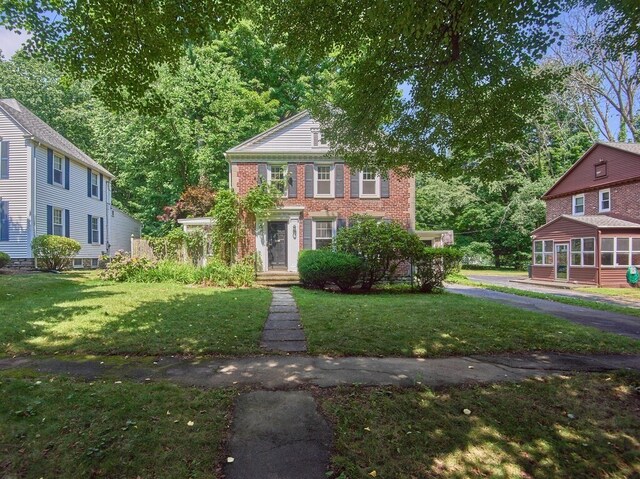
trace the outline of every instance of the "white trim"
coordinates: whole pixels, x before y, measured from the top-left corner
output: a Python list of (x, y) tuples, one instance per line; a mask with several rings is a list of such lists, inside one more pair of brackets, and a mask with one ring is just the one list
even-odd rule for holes
[[(99, 198), (100, 190), (100, 178), (98, 173), (95, 173), (92, 169), (91, 174), (91, 194), (92, 198)], [(96, 194), (93, 193), (93, 189), (94, 185), (96, 188)], [(93, 182), (94, 177), (94, 175), (96, 179), (96, 183)]]
[[(632, 260), (634, 253), (639, 254), (640, 250), (633, 250), (633, 239), (640, 239), (640, 235), (638, 236), (617, 236), (601, 237), (601, 242), (599, 246), (600, 262), (600, 267), (609, 269), (626, 268), (633, 265)], [(623, 254), (628, 252), (629, 258), (627, 264), (617, 264), (618, 244), (618, 239), (629, 239), (629, 249), (621, 251)], [(602, 253), (613, 253), (613, 265), (606, 265), (602, 264)], [(613, 239), (613, 251), (609, 250), (603, 252), (602, 245), (602, 241), (606, 239)]]
[[(325, 139), (323, 144), (324, 135), (319, 127), (315, 127), (310, 129), (311, 133), (311, 148), (318, 149), (322, 148), (326, 149), (330, 147)], [(315, 140), (317, 134), (318, 142), (315, 144)]]
[[(52, 207), (52, 224), (51, 226), (53, 235), (64, 237), (65, 235), (65, 213), (63, 208), (56, 207)], [(56, 211), (60, 211), (60, 223), (55, 222)], [(61, 234), (56, 234), (55, 230), (58, 225), (61, 229)]]
[[(569, 281), (570, 277), (570, 256), (569, 258), (570, 250), (570, 244), (564, 241), (560, 242), (554, 242), (553, 252), (554, 254), (554, 277), (556, 281)], [(558, 263), (557, 259), (558, 251), (558, 247), (562, 246), (566, 246), (566, 252), (567, 256), (566, 267), (567, 268), (566, 275), (566, 279), (558, 279)]]
[[(312, 220), (312, 249), (317, 249), (316, 241), (317, 239), (317, 223), (320, 222), (327, 223), (331, 223), (331, 239), (335, 238), (336, 234), (336, 220), (328, 218), (324, 219), (319, 219)], [(319, 238), (325, 240), (329, 238), (327, 238)]]
[[(599, 190), (598, 197), (598, 208), (600, 213), (610, 212), (611, 210), (611, 192), (609, 188), (605, 189)], [(609, 194), (608, 195), (608, 203), (609, 205), (607, 209), (602, 208), (603, 198), (603, 194), (605, 193)]]
[[(63, 186), (65, 178), (65, 165), (64, 158), (54, 152), (53, 156), (52, 173), (52, 182), (54, 185)], [(55, 177), (56, 175), (56, 171), (60, 172), (60, 182), (56, 181)], [(56, 168), (56, 160), (60, 160), (60, 169), (58, 170)]]
[[(72, 265), (73, 269), (83, 269), (84, 267), (83, 259), (81, 258), (73, 258), (73, 263)], [(78, 265), (75, 263), (79, 261), (81, 263)]]
[[(328, 165), (324, 164), (319, 165), (314, 163), (314, 198), (335, 198), (335, 164)], [(318, 167), (329, 167), (329, 171), (330, 193), (328, 194), (318, 194)], [(321, 181), (327, 181), (326, 179)]]
[[(586, 237), (574, 237), (569, 240), (569, 265), (573, 268), (596, 268), (596, 238), (591, 236)], [(581, 254), (581, 260), (580, 264), (573, 264), (573, 256), (574, 252), (573, 247), (573, 241), (580, 240), (580, 251), (576, 252)], [(584, 265), (584, 257), (585, 253), (593, 253), (594, 261), (593, 265)], [(585, 240), (589, 240), (589, 239), (593, 240), (593, 250), (586, 251), (584, 247)]]
[[(575, 216), (583, 216), (585, 213), (586, 208), (585, 195), (583, 194), (577, 194), (572, 196), (572, 214)], [(576, 212), (576, 199), (579, 199), (577, 198), (582, 198), (582, 212)]]
[(266, 179), (268, 184), (271, 185), (272, 183), (272, 169), (274, 166), (283, 168), (284, 170), (283, 181), (284, 179), (284, 189), (283, 193), (281, 197), (286, 199), (288, 196), (289, 185), (288, 178), (289, 173), (288, 168), (288, 163), (284, 162), (274, 162), (272, 163), (267, 163), (267, 177)]
[[(533, 241), (533, 266), (555, 267), (555, 244), (554, 240), (544, 239), (537, 239)], [(540, 263), (536, 262), (536, 254), (535, 246), (537, 242), (542, 243), (542, 250), (539, 252), (537, 254), (542, 254), (542, 262)], [(549, 264), (545, 263), (545, 256), (549, 254), (553, 255), (552, 256), (553, 262)], [(545, 242), (551, 242), (552, 244), (551, 251), (548, 251), (545, 247)]]
[[(98, 216), (93, 216), (92, 214), (91, 219), (91, 244), (93, 245), (100, 244), (100, 217)], [(97, 232), (97, 241), (94, 241), (94, 231), (96, 232)], [(93, 228), (94, 220), (96, 221), (96, 229)]]
[[(193, 226), (200, 225), (209, 226), (209, 225), (213, 226), (216, 222), (214, 218), (210, 217), (199, 217), (195, 218), (186, 218), (177, 220), (179, 224)], [(122, 213), (125, 214), (127, 213)]]
[[(359, 171), (359, 172), (359, 198), (371, 198), (376, 199), (380, 198), (381, 188), (381, 179), (380, 175), (376, 174), (374, 179), (375, 183), (375, 194), (363, 194), (364, 170)], [(370, 179), (366, 181), (371, 181)]]

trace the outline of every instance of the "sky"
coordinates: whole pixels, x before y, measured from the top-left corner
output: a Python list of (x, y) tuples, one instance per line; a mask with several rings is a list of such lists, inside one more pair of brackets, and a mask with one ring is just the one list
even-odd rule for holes
[(2, 55), (7, 59), (11, 57), (27, 38), (27, 34), (23, 33), (20, 35), (18, 35), (14, 32), (7, 31), (4, 27), (0, 27), (0, 50), (2, 51)]

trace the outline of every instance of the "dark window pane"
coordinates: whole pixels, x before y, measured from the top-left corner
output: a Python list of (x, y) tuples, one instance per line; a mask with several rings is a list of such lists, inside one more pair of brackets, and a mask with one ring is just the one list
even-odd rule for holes
[(614, 250), (614, 239), (612, 238), (602, 238), (601, 241), (601, 249), (604, 253), (604, 251), (608, 251), (610, 252)]
[(534, 244), (534, 251), (537, 252), (542, 252), (543, 248), (543, 244), (542, 241), (535, 241)]
[(534, 263), (538, 265), (542, 265), (543, 263), (543, 257), (542, 253), (536, 253), (534, 259)]
[(581, 253), (572, 253), (571, 258), (571, 265), (574, 266), (581, 266)]
[(601, 264), (604, 266), (612, 266), (613, 264), (613, 253), (609, 252), (603, 252), (601, 255)]
[(586, 251), (594, 251), (595, 249), (595, 242), (594, 238), (585, 238), (583, 244), (583, 250)]
[(583, 256), (583, 266), (594, 266), (595, 264), (595, 257), (594, 253), (584, 253)]
[(617, 238), (617, 251), (629, 251), (629, 249), (630, 243), (629, 238)]
[(640, 253), (636, 253), (632, 254), (632, 264), (636, 266), (640, 266)]
[(640, 252), (640, 238), (633, 238), (632, 243), (632, 250)]
[(630, 265), (629, 264), (629, 253), (622, 253), (618, 252), (616, 256), (616, 261), (617, 265), (622, 266)]
[(581, 239), (575, 239), (571, 240), (571, 247), (572, 251), (576, 251), (577, 252), (581, 251)]

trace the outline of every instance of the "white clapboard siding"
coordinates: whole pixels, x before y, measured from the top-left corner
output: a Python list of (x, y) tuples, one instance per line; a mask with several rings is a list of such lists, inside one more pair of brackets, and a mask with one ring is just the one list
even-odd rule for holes
[[(71, 159), (70, 164), (70, 190), (58, 185), (51, 185), (47, 183), (47, 149), (39, 146), (36, 150), (36, 235), (47, 234), (47, 206), (70, 210), (70, 237), (78, 241), (82, 246), (77, 258), (97, 258), (107, 250), (107, 217), (110, 189), (107, 179), (105, 177), (104, 196), (104, 201), (94, 198), (89, 198), (87, 192), (87, 167)], [(90, 215), (104, 218), (105, 238), (104, 244), (88, 244), (88, 215)]]
[(312, 130), (319, 129), (320, 125), (307, 114), (295, 121), (257, 140), (239, 148), (240, 152), (275, 152), (282, 153), (293, 152), (297, 153), (300, 152), (319, 153), (328, 151), (328, 147), (312, 147)]
[(131, 237), (140, 238), (141, 234), (141, 223), (112, 205), (111, 210), (111, 215), (109, 219), (109, 230), (110, 254), (114, 255), (119, 249), (131, 253)]
[(5, 141), (9, 141), (9, 179), (0, 179), (0, 197), (2, 201), (7, 201), (9, 209), (9, 241), (0, 241), (0, 251), (8, 254), (13, 258), (30, 258), (29, 231), (30, 222), (29, 217), (29, 166), (31, 155), (31, 149), (25, 137), (25, 132), (8, 116), (0, 110), (0, 138)]

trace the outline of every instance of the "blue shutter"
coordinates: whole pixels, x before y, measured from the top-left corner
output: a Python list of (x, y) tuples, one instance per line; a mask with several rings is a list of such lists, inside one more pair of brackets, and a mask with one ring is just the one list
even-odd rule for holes
[(100, 173), (99, 178), (99, 195), (100, 201), (103, 201), (103, 187), (104, 183), (103, 179), (103, 175), (104, 174)]
[(100, 217), (100, 222), (99, 220), (100, 226), (100, 244), (103, 245), (104, 243), (104, 218), (102, 217)]
[(65, 170), (65, 174), (64, 181), (65, 189), (69, 190), (70, 188), (70, 161), (68, 157), (65, 157), (65, 162), (64, 166)]
[(0, 141), (0, 179), (9, 179), (9, 141)]
[(47, 205), (47, 234), (49, 235), (53, 234), (53, 208), (51, 205)]
[(0, 204), (0, 241), (9, 241), (9, 205), (7, 201), (2, 201)]
[(53, 184), (53, 150), (48, 148), (47, 153), (47, 183), (49, 184)]
[(68, 238), (70, 238), (70, 213), (68, 209), (65, 209), (65, 230), (64, 235)]
[(88, 168), (87, 171), (87, 193), (89, 198), (93, 197), (92, 196), (92, 190), (91, 186), (92, 186), (91, 182), (92, 178), (92, 173), (91, 169)]
[(92, 242), (92, 215), (88, 215), (88, 243), (91, 244)]

